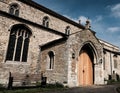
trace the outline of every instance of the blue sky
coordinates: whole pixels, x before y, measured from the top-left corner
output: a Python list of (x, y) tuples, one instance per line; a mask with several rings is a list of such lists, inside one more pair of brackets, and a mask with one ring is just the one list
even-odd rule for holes
[(89, 18), (91, 22), (91, 29), (96, 32), (96, 36), (101, 39), (113, 44), (120, 47), (120, 0), (32, 0), (56, 12), (73, 20), (77, 22), (79, 20), (81, 20), (81, 23), (84, 25), (87, 18)]

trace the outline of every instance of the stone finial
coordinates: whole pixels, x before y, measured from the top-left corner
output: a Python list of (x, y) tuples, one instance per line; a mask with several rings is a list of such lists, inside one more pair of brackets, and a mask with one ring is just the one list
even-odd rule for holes
[(78, 20), (78, 23), (81, 24), (81, 20)]
[(91, 27), (90, 24), (90, 20), (88, 18), (86, 21), (85, 28), (88, 29)]

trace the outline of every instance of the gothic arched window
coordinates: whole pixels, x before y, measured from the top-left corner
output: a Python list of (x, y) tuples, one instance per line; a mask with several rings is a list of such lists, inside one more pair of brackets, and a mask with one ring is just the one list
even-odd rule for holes
[(65, 29), (65, 34), (68, 35), (72, 32), (70, 32), (71, 30), (70, 25), (69, 27), (68, 25)]
[(16, 16), (19, 16), (19, 5), (15, 3), (13, 4), (11, 4), (9, 9), (9, 13)]
[(48, 54), (49, 56), (49, 62), (48, 65), (49, 63), (48, 69), (53, 69), (54, 67), (54, 54), (51, 50)]
[(11, 30), (10, 35), (8, 46), (7, 55), (6, 56), (6, 60), (10, 61), (14, 61), (27, 62), (28, 51), (29, 45), (29, 41), (31, 40), (29, 40), (32, 33), (31, 32), (28, 28), (23, 25), (14, 25)]
[(46, 15), (43, 19), (43, 26), (48, 27), (49, 27), (49, 19)]

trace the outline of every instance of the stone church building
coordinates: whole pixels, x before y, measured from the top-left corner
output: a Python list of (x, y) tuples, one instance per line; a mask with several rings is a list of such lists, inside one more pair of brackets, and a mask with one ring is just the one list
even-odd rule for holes
[(97, 38), (94, 31), (90, 29), (90, 24), (89, 20), (86, 21), (86, 25), (84, 26), (65, 17), (43, 6), (38, 4), (31, 0), (0, 0), (0, 84), (8, 85), (9, 81), (9, 77), (13, 77), (13, 85), (33, 84), (37, 82), (41, 82), (41, 77), (46, 77), (47, 83), (54, 83), (58, 82), (65, 85), (72, 87), (76, 86), (93, 85), (106, 84), (105, 80), (110, 79), (114, 71), (119, 77), (120, 73), (120, 55), (119, 48), (107, 42)]

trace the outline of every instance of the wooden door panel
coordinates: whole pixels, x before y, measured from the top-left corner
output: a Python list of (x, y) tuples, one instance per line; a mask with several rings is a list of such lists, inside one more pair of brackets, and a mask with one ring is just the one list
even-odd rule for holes
[(86, 53), (85, 51), (81, 53), (79, 58), (78, 67), (78, 77), (79, 85), (92, 85), (93, 83), (93, 72), (92, 63), (90, 58), (88, 54), (87, 55), (87, 51)]

